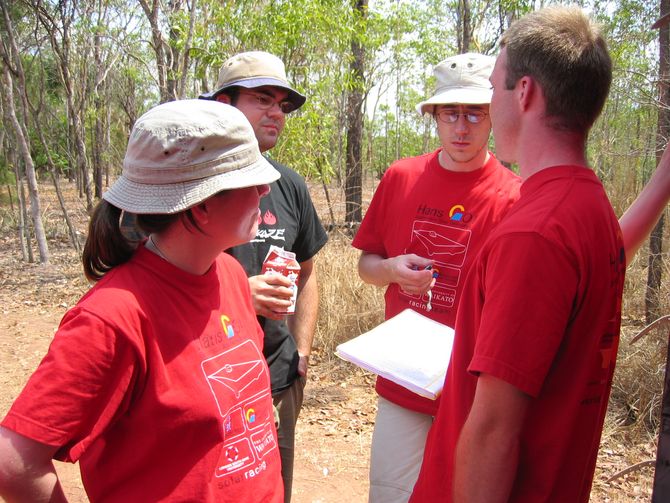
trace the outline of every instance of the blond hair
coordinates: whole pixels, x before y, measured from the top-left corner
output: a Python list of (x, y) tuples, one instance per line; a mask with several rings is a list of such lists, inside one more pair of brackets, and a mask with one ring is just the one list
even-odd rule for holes
[(537, 80), (541, 86), (546, 102), (546, 116), (554, 128), (586, 134), (601, 112), (608, 94), (612, 78), (612, 64), (605, 40), (600, 31), (578, 7), (555, 7), (541, 9), (529, 14), (513, 23), (503, 35), (501, 42), (507, 53), (507, 70), (505, 83), (506, 89), (513, 89), (520, 78), (527, 75)]

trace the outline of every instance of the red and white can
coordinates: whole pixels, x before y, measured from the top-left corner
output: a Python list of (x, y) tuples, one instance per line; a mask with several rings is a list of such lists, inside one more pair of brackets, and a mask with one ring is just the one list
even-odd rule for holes
[(298, 290), (297, 283), (300, 272), (300, 265), (296, 259), (295, 253), (288, 251), (276, 246), (271, 246), (265, 259), (262, 266), (262, 273), (273, 273), (280, 274), (288, 278), (291, 282), (292, 295), (291, 304), (284, 313), (286, 314), (294, 314)]

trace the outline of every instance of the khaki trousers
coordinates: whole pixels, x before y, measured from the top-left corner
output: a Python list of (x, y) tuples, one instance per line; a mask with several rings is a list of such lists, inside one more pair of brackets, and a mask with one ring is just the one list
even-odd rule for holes
[(372, 440), (370, 460), (370, 476), (369, 503), (407, 503), (419, 474), (428, 433), (434, 417), (403, 408), (381, 397), (378, 397), (378, 408)]

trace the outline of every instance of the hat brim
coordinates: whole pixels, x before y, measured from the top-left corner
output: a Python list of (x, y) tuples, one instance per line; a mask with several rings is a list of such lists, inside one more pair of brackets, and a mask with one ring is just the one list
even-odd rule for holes
[(170, 184), (148, 184), (135, 182), (122, 175), (102, 196), (106, 201), (123, 210), (138, 214), (172, 214), (185, 210), (198, 204), (220, 191), (236, 189), (272, 183), (280, 178), (280, 174), (262, 155), (259, 160), (248, 166), (202, 179)]
[(278, 87), (286, 90), (288, 93), (287, 99), (293, 104), (296, 110), (302, 106), (306, 102), (306, 97), (291, 87), (281, 80), (269, 77), (259, 77), (257, 78), (252, 78), (235, 81), (228, 83), (214, 91), (202, 94), (198, 97), (201, 99), (215, 100), (218, 95), (228, 88), (236, 86), (251, 89), (264, 86), (269, 86)]
[(467, 88), (455, 88), (437, 94), (427, 100), (420, 102), (416, 107), (417, 112), (422, 116), (426, 113), (433, 114), (435, 105), (450, 104), (460, 104), (475, 105), (479, 104), (486, 105), (490, 104), (492, 95), (492, 90), (483, 88), (479, 89)]

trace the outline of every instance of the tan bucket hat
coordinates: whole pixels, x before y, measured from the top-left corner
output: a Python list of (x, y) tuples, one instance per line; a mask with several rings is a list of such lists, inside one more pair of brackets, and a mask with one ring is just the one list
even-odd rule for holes
[(286, 75), (284, 63), (275, 55), (262, 51), (251, 51), (238, 54), (225, 61), (220, 70), (215, 90), (207, 93), (201, 94), (199, 98), (213, 100), (226, 89), (233, 86), (238, 86), (248, 88), (254, 88), (264, 86), (280, 87), (288, 91), (288, 99), (297, 110), (305, 103), (306, 97), (291, 87), (288, 82)]
[(139, 214), (171, 214), (187, 209), (221, 191), (272, 183), (281, 176), (261, 154), (252, 128), (243, 113), (231, 106), (219, 102), (213, 103), (194, 99), (164, 103), (148, 111), (137, 120), (131, 132), (120, 178), (103, 195), (103, 199), (123, 210)]
[(433, 71), (437, 81), (435, 94), (427, 100), (421, 102), (416, 106), (417, 112), (421, 115), (434, 112), (434, 106), (438, 104), (490, 104), (492, 93), (491, 85), (489, 79), (493, 69), (495, 61), (494, 57), (473, 53), (466, 53), (447, 58), (436, 66)]

